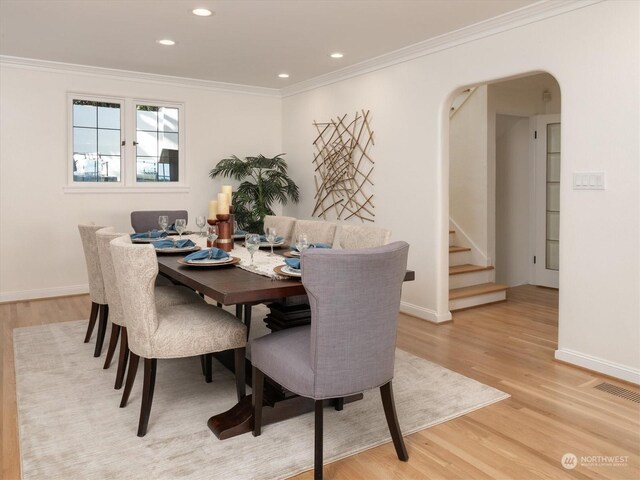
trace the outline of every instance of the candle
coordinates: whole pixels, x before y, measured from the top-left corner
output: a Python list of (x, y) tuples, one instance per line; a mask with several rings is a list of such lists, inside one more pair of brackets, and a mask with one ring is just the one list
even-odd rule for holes
[(228, 198), (226, 193), (219, 193), (217, 197), (218, 199), (217, 204), (218, 202), (218, 206), (217, 213), (220, 214), (229, 214), (229, 205)]
[(218, 201), (216, 200), (210, 200), (208, 204), (208, 219), (215, 219), (218, 212)]
[(231, 185), (223, 185), (222, 188), (222, 193), (226, 194), (227, 196), (228, 201), (228, 205), (232, 205), (232, 192), (233, 190)]

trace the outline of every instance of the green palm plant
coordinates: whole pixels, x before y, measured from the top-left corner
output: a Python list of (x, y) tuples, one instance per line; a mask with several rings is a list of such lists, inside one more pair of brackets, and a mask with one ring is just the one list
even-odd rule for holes
[(257, 156), (241, 159), (234, 155), (218, 162), (215, 168), (211, 170), (209, 176), (213, 179), (219, 176), (232, 178), (242, 182), (233, 194), (232, 203), (234, 207), (234, 214), (240, 228), (253, 232), (263, 233), (264, 216), (273, 214), (272, 205), (276, 202), (286, 205), (289, 200), (296, 204), (299, 200), (299, 191), (297, 185), (287, 174), (287, 165), (281, 154), (269, 159), (261, 154)]

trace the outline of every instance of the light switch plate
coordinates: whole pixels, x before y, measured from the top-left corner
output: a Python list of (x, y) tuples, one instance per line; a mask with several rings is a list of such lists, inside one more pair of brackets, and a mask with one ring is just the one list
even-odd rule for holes
[(573, 190), (605, 190), (605, 176), (604, 172), (573, 172)]

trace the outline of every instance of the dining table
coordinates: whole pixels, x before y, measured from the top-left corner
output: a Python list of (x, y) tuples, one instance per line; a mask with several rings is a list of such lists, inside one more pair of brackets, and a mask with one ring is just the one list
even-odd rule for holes
[[(300, 278), (286, 277), (277, 273), (259, 272), (249, 263), (246, 250), (237, 240), (235, 246), (229, 254), (244, 257), (238, 264), (220, 265), (213, 268), (204, 268), (184, 264), (184, 254), (157, 255), (159, 273), (174, 283), (184, 285), (213, 300), (220, 306), (235, 306), (236, 316), (242, 320), (250, 331), (252, 306), (261, 303), (280, 305), (289, 298), (305, 295), (305, 288)], [(265, 379), (264, 405), (272, 408), (263, 408), (263, 425), (274, 423), (314, 410), (313, 400), (299, 396), (287, 391), (275, 382)], [(252, 415), (251, 394), (243, 398), (228, 411), (215, 414), (208, 421), (208, 425), (212, 432), (221, 440), (252, 431)], [(333, 404), (340, 410), (343, 404), (362, 399), (362, 394), (343, 398), (327, 400), (326, 403)], [(262, 262), (271, 265), (284, 262), (284, 256), (271, 257), (266, 252), (258, 251), (258, 255)], [(233, 355), (226, 352), (214, 355), (223, 365), (232, 370), (234, 366)], [(251, 364), (248, 359), (245, 364), (247, 383), (251, 384)], [(404, 281), (415, 280), (415, 272), (407, 270)], [(282, 254), (290, 250), (287, 245), (279, 245), (276, 251)], [(195, 243), (206, 246), (202, 238), (192, 236)], [(300, 319), (299, 308), (294, 308), (294, 318)], [(292, 322), (292, 326), (300, 325), (299, 320)]]

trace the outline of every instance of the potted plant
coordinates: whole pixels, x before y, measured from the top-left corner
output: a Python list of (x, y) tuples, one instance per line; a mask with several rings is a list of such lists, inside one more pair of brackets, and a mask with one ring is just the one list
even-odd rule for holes
[(287, 174), (287, 165), (281, 154), (269, 159), (261, 154), (257, 156), (241, 159), (234, 155), (218, 162), (214, 169), (210, 170), (210, 177), (213, 179), (219, 176), (232, 178), (241, 182), (237, 189), (233, 194), (232, 203), (234, 207), (234, 214), (240, 228), (252, 232), (262, 233), (265, 215), (273, 215), (272, 205), (276, 202), (286, 205), (289, 200), (295, 203), (299, 202), (299, 191), (297, 185)]

